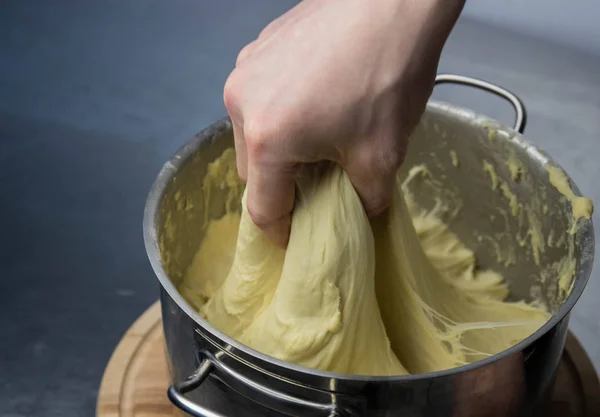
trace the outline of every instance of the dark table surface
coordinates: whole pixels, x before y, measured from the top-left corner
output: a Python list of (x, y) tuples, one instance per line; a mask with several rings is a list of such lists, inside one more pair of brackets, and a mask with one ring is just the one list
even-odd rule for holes
[[(240, 48), (256, 36), (263, 26), (294, 3), (283, 0), (160, 1), (156, 0), (54, 1), (15, 0), (2, 2), (0, 17), (0, 267), (0, 415), (4, 417), (76, 417), (93, 415), (99, 383), (110, 354), (127, 327), (157, 298), (157, 285), (144, 251), (141, 229), (142, 213), (148, 189), (163, 162), (194, 133), (226, 114), (222, 102), (222, 87)], [(502, 84), (519, 93), (529, 105), (530, 121), (528, 137), (555, 156), (588, 195), (600, 202), (600, 163), (600, 58), (462, 19), (448, 45), (439, 70), (481, 77)], [(596, 271), (572, 318), (572, 328), (596, 363), (600, 366), (600, 327), (596, 305), (600, 290)], [(484, 95), (447, 87), (434, 95), (509, 122), (512, 116), (503, 103)]]

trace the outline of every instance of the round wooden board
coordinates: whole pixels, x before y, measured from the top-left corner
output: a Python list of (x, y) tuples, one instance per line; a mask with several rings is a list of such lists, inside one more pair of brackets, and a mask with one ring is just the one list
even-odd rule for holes
[[(170, 379), (165, 357), (161, 321), (160, 303), (156, 302), (133, 324), (123, 337), (114, 352), (106, 368), (99, 391), (96, 415), (100, 417), (179, 417), (184, 416), (170, 404), (166, 394)], [(589, 358), (575, 337), (569, 333), (567, 340), (548, 414), (553, 417), (600, 417), (600, 381)]]

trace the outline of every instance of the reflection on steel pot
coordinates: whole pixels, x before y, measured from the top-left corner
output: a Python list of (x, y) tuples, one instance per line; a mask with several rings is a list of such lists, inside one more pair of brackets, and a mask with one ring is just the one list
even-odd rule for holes
[[(401, 176), (414, 164), (427, 163), (435, 181), (421, 183), (414, 193), (418, 203), (425, 208), (431, 208), (437, 198), (443, 198), (456, 210), (450, 226), (466, 245), (474, 250), (481, 266), (503, 272), (515, 299), (542, 299), (552, 310), (552, 319), (527, 339), (506, 351), (476, 363), (449, 370), (422, 375), (383, 377), (343, 375), (309, 369), (275, 359), (248, 348), (213, 328), (181, 297), (176, 288), (199, 246), (203, 231), (203, 220), (223, 215), (224, 204), (212, 203), (204, 214), (202, 182), (208, 164), (234, 143), (229, 120), (217, 122), (191, 140), (163, 167), (149, 195), (144, 218), (144, 237), (149, 258), (161, 285), (162, 313), (168, 360), (174, 385), (169, 389), (169, 397), (178, 407), (194, 416), (399, 416), (449, 416), (462, 417), (534, 415), (540, 411), (550, 393), (567, 333), (569, 313), (585, 287), (593, 264), (594, 238), (592, 220), (581, 220), (575, 234), (566, 233), (573, 221), (570, 202), (549, 184), (546, 166), (555, 162), (520, 136), (525, 126), (525, 110), (520, 100), (509, 92), (491, 84), (465, 77), (444, 75), (438, 77), (438, 83), (457, 83), (487, 90), (508, 100), (516, 109), (516, 126), (512, 129), (467, 110), (443, 103), (430, 102), (420, 125), (415, 133)], [(523, 216), (510, 216), (515, 197), (537, 216), (544, 249), (536, 255), (521, 236), (521, 246), (514, 240), (523, 230)], [(560, 291), (555, 263), (568, 256), (575, 257), (574, 279), (569, 291)], [(482, 161), (493, 167), (495, 180), (511, 185), (512, 197), (490, 187), (490, 177), (482, 169)], [(515, 173), (506, 161), (519, 161), (520, 172)], [(579, 195), (577, 188), (571, 183), (574, 194)], [(187, 204), (180, 204), (183, 195)]]

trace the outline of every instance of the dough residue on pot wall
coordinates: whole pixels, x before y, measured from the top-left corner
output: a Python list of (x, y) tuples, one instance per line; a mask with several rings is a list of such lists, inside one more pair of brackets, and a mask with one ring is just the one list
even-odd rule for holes
[[(569, 183), (569, 179), (561, 168), (548, 164), (545, 167), (548, 172), (549, 180), (552, 185), (571, 205), (571, 225), (567, 233), (567, 238), (563, 233), (555, 245), (561, 245), (566, 241), (569, 255), (559, 261), (554, 265), (559, 277), (559, 291), (563, 298), (570, 294), (572, 288), (574, 283), (574, 276), (576, 267), (575, 246), (574, 236), (578, 229), (581, 219), (590, 219), (593, 213), (593, 202), (588, 198), (575, 195)], [(552, 272), (546, 272), (546, 276)]]
[(569, 183), (568, 178), (562, 169), (548, 164), (546, 167), (549, 175), (549, 181), (557, 190), (561, 194), (570, 202), (572, 210), (573, 222), (570, 231), (571, 234), (575, 232), (578, 220), (582, 218), (586, 219), (590, 219), (593, 212), (593, 202), (588, 198), (575, 195)]
[[(548, 183), (568, 202), (568, 206), (558, 199), (554, 191), (531, 180), (534, 174), (528, 172), (525, 164), (518, 154), (518, 146), (504, 146), (512, 140), (510, 133), (492, 126), (487, 126), (488, 133), (487, 140), (494, 144), (491, 149), (502, 149), (494, 163), (484, 160), (482, 164), (482, 171), (490, 179), (490, 186), (493, 192), (499, 191), (510, 208), (508, 212), (497, 206), (494, 210), (497, 214), (491, 214), (491, 220), (498, 215), (504, 217), (506, 227), (504, 231), (498, 232), (493, 236), (480, 236), (480, 241), (486, 241), (497, 253), (497, 261), (505, 266), (515, 264), (516, 258), (511, 254), (515, 239), (519, 247), (526, 249), (518, 257), (529, 256), (539, 269), (534, 273), (537, 284), (530, 286), (531, 297), (544, 303), (553, 312), (557, 311), (571, 291), (578, 263), (575, 236), (581, 223), (579, 219), (589, 219), (593, 211), (593, 205), (590, 199), (575, 195), (570, 186), (568, 178), (563, 170), (547, 162), (545, 168), (548, 174)], [(520, 186), (521, 196), (517, 194)], [(503, 140), (499, 141), (500, 134)]]
[[(578, 247), (580, 243), (578, 233), (581, 228), (588, 225), (594, 210), (593, 201), (588, 198), (576, 195), (571, 186), (569, 178), (563, 170), (548, 160), (544, 166), (549, 184), (548, 190), (542, 186), (540, 192), (534, 196), (534, 202), (538, 205), (535, 209), (535, 218), (539, 219), (546, 216), (553, 216), (560, 219), (559, 225), (551, 227), (546, 236), (539, 233), (540, 247), (546, 243), (547, 248), (557, 248), (565, 252), (564, 256), (555, 260), (541, 269), (540, 278), (543, 283), (556, 282), (558, 286), (549, 286), (548, 291), (556, 287), (557, 294), (548, 294), (546, 299), (555, 299), (552, 308), (555, 312), (570, 294), (575, 282), (575, 276), (579, 263), (585, 261), (587, 254), (584, 247)], [(507, 163), (512, 175), (514, 171), (519, 179), (525, 171), (523, 162), (512, 148)], [(540, 206), (542, 210), (542, 215), (538, 214)], [(558, 192), (559, 198), (555, 197)], [(554, 194), (550, 198), (550, 193)], [(534, 210), (530, 210), (531, 215)]]
[(399, 182), (390, 211), (371, 221), (366, 217), (358, 196), (343, 170), (335, 165), (324, 167), (305, 167), (298, 181), (298, 198), (293, 216), (291, 235), (287, 252), (274, 247), (253, 224), (242, 201), (238, 210), (232, 210), (220, 219), (210, 221), (199, 251), (179, 287), (180, 292), (219, 330), (257, 350), (280, 359), (318, 369), (350, 374), (375, 375), (416, 374), (451, 368), (493, 355), (521, 341), (546, 322), (549, 315), (543, 308), (520, 302), (507, 302), (508, 287), (499, 273), (477, 268), (475, 256), (440, 219), (438, 206), (427, 212), (419, 209), (404, 186)]

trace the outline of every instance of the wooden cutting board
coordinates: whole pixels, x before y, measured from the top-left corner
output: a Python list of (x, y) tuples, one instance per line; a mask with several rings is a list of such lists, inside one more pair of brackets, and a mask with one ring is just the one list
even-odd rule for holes
[[(161, 320), (160, 303), (156, 302), (138, 319), (124, 335), (114, 352), (107, 366), (102, 380), (98, 397), (96, 417), (180, 417), (184, 415), (173, 407), (166, 396), (166, 392), (170, 379), (165, 356)], [(554, 417), (600, 417), (600, 382), (591, 362), (575, 337), (569, 333), (548, 415)]]

